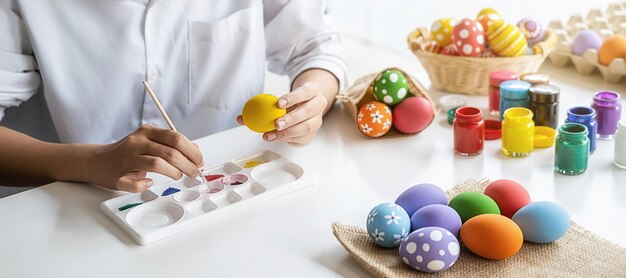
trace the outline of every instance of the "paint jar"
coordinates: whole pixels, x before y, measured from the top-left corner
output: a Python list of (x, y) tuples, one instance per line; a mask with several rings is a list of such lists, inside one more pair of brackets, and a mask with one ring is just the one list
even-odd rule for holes
[(542, 85), (549, 85), (550, 77), (550, 76), (546, 74), (534, 73), (526, 73), (521, 75), (519, 79), (523, 81), (525, 81), (529, 83), (533, 86)]
[(500, 84), (505, 81), (517, 79), (517, 73), (507, 70), (496, 70), (489, 73), (489, 89), (488, 93), (489, 99), (489, 113), (494, 116), (499, 116), (500, 112)]
[(533, 119), (536, 126), (547, 126), (556, 129), (558, 121), (558, 109), (560, 89), (558, 87), (550, 85), (538, 85), (530, 88), (529, 91), (529, 97), (530, 99), (529, 108), (533, 113)]
[(620, 96), (618, 93), (610, 91), (602, 91), (595, 94), (591, 107), (596, 110), (598, 126), (597, 134), (599, 139), (612, 139), (616, 132), (618, 123), (621, 117), (621, 107)]
[(579, 123), (584, 125), (587, 127), (590, 144), (590, 155), (594, 152), (596, 148), (596, 138), (597, 130), (596, 113), (593, 108), (585, 107), (573, 107), (568, 110), (567, 115), (566, 123)]
[(626, 169), (626, 121), (621, 121), (618, 128), (618, 132), (616, 133), (615, 140), (614, 157), (614, 161), (615, 165), (621, 168)]
[(528, 82), (516, 80), (510, 80), (504, 82), (500, 84), (500, 121), (502, 121), (504, 113), (507, 109), (515, 107), (520, 107), (527, 108), (529, 100), (528, 93), (531, 86)]
[(508, 108), (504, 113), (504, 119), (502, 123), (502, 153), (508, 156), (519, 157), (527, 156), (532, 152), (534, 144), (534, 129), (533, 114), (529, 109), (520, 107)]
[(454, 152), (463, 156), (471, 156), (478, 155), (483, 151), (485, 131), (485, 126), (481, 109), (473, 107), (466, 106), (457, 109), (455, 113), (454, 126)]
[(556, 141), (555, 154), (555, 171), (564, 175), (578, 175), (584, 172), (587, 168), (589, 156), (589, 144), (588, 131), (585, 125), (577, 123), (565, 123), (559, 127)]

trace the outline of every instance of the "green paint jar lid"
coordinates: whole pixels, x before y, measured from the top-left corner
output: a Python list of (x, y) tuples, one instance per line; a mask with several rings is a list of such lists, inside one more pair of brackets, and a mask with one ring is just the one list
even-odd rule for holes
[(450, 125), (454, 125), (453, 124), (455, 118), (455, 114), (456, 110), (460, 107), (456, 107), (449, 110), (448, 109), (447, 116), (447, 121)]

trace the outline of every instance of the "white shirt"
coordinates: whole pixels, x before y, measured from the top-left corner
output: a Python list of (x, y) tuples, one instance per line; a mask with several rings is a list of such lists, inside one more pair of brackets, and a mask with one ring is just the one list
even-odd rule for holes
[(37, 93), (43, 95), (60, 141), (70, 143), (108, 143), (118, 140), (147, 122), (167, 129), (166, 123), (144, 90), (142, 80), (148, 81), (179, 131), (193, 139), (235, 126), (235, 118), (248, 98), (263, 91), (266, 65), (271, 72), (288, 75), (292, 79), (307, 68), (323, 68), (334, 74), (343, 85), (346, 78), (347, 65), (339, 53), (339, 40), (336, 28), (323, 16), (324, 1), (304, 0), (118, 0), (71, 0), (55, 1), (33, 0), (0, 0), (0, 120), (6, 108), (18, 105)]

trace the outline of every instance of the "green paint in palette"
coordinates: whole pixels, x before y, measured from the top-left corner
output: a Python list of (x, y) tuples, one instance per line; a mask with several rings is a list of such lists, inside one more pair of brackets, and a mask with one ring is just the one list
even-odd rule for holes
[(124, 211), (142, 204), (141, 202), (137, 203), (130, 203), (118, 208), (119, 211)]

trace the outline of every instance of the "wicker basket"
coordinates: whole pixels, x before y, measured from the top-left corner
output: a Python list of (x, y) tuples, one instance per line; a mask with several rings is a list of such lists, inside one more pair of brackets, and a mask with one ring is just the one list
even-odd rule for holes
[(434, 87), (438, 89), (454, 93), (461, 93), (471, 95), (487, 95), (488, 91), (488, 76), (491, 71), (501, 69), (509, 70), (520, 73), (536, 72), (555, 46), (556, 42), (556, 36), (552, 30), (547, 30), (543, 41), (534, 46), (535, 52), (541, 54), (530, 55), (519, 57), (503, 57), (483, 58), (451, 56), (430, 52), (425, 50), (427, 43), (431, 41), (431, 36), (429, 31), (424, 28), (418, 28), (408, 36), (407, 40), (410, 48), (427, 72)]
[[(356, 124), (357, 114), (360, 107), (366, 103), (372, 101), (376, 101), (371, 84), (386, 70), (395, 70), (401, 72), (407, 79), (408, 89), (408, 94), (414, 96), (421, 96), (427, 99), (433, 106), (433, 112), (436, 110), (434, 105), (423, 85), (412, 76), (408, 74), (404, 71), (398, 68), (390, 67), (375, 73), (371, 73), (356, 80), (351, 87), (344, 91), (341, 91), (336, 98), (342, 102), (348, 112), (355, 122), (355, 127), (358, 131), (358, 127)], [(398, 131), (393, 127), (386, 135), (377, 138), (390, 138), (402, 136), (412, 135), (414, 134), (405, 134)], [(435, 112), (433, 115), (433, 121), (435, 116)], [(431, 121), (428, 125), (432, 124), (432, 119)]]

